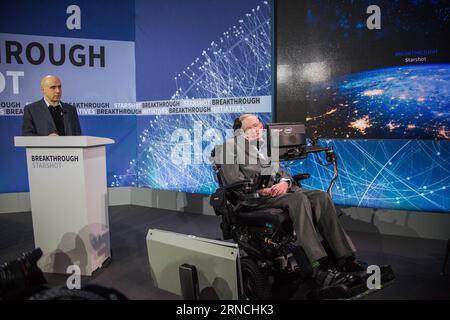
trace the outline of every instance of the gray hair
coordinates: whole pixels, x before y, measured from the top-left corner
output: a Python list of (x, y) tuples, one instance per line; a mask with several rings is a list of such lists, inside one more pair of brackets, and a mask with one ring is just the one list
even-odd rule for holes
[(252, 117), (257, 117), (255, 118), (259, 119), (257, 115), (253, 114), (244, 114), (240, 116), (239, 119), (241, 123), (247, 118)]
[(249, 117), (257, 117), (256, 115), (252, 114), (244, 114), (240, 116), (239, 119), (241, 122), (245, 119)]

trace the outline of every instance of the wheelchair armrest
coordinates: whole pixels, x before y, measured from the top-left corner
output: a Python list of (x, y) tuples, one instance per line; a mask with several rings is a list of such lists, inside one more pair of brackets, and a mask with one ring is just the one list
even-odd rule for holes
[(246, 180), (239, 181), (224, 187), (225, 191), (233, 191), (239, 200), (238, 202), (242, 204), (248, 204), (249, 202), (260, 198), (260, 197), (259, 193), (254, 190), (254, 184), (253, 186), (254, 181), (250, 179), (244, 179)]
[(310, 178), (310, 174), (308, 173), (303, 173), (295, 175), (292, 177), (295, 182), (298, 183), (299, 183), (299, 181)]
[(246, 188), (247, 187), (252, 183), (252, 180), (248, 179), (244, 179), (246, 180), (239, 181), (229, 185), (223, 187), (225, 190), (230, 191), (235, 191)]

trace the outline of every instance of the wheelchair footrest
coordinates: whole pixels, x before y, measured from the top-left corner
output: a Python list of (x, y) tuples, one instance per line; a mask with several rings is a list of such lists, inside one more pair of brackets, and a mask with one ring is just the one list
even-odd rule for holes
[(358, 280), (355, 284), (351, 286), (341, 285), (332, 286), (321, 288), (314, 289), (309, 292), (308, 298), (313, 300), (332, 299), (345, 299), (349, 300), (358, 299), (375, 292), (380, 290), (392, 283), (395, 278), (392, 268), (390, 265), (380, 266), (381, 275), (380, 280), (381, 289), (370, 289), (367, 283), (368, 279), (371, 275), (364, 272), (352, 273)]

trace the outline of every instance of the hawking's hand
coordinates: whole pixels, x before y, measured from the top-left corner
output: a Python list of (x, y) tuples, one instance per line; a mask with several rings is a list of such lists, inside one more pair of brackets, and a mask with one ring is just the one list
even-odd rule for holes
[(271, 188), (266, 188), (258, 190), (259, 195), (262, 196), (270, 196), (271, 194)]
[(273, 197), (280, 196), (284, 194), (288, 191), (289, 186), (288, 182), (284, 181), (282, 181), (276, 184), (271, 187), (271, 194)]

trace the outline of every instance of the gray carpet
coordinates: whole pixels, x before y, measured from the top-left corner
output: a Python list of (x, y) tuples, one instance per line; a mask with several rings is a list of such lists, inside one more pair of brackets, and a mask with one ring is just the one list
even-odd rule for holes
[[(154, 228), (215, 239), (220, 238), (219, 219), (214, 216), (197, 215), (135, 206), (117, 206), (109, 208), (112, 255), (112, 263), (107, 267), (98, 271), (91, 277), (83, 277), (83, 283), (93, 283), (119, 290), (131, 299), (182, 299), (175, 295), (155, 288), (151, 280), (145, 240), (148, 228)], [(349, 232), (358, 250), (358, 258), (373, 264), (392, 264), (397, 279), (389, 286), (364, 298), (365, 299), (450, 299), (450, 276), (440, 276), (440, 269), (442, 265), (446, 243), (442, 241), (381, 235), (380, 234)], [(22, 253), (34, 248), (31, 213), (22, 213), (0, 214), (0, 263), (15, 259)], [(67, 275), (45, 274), (50, 287), (65, 285)], [(287, 297), (280, 295), (274, 298), (305, 299), (306, 288), (300, 285), (295, 292)]]

